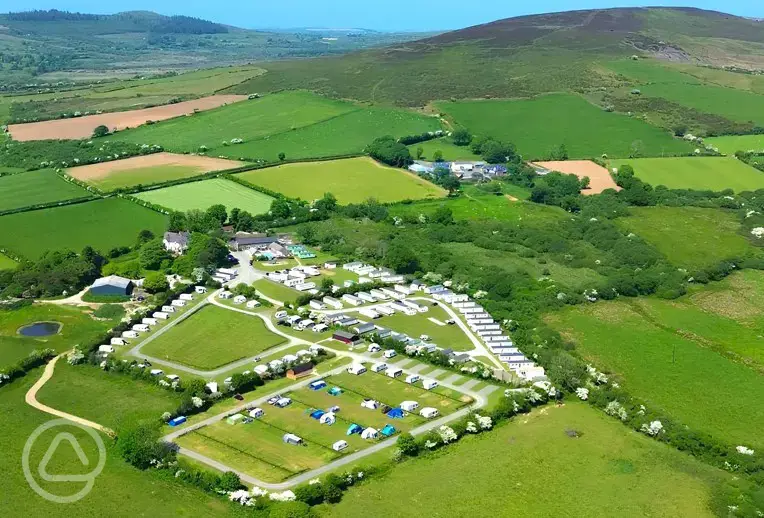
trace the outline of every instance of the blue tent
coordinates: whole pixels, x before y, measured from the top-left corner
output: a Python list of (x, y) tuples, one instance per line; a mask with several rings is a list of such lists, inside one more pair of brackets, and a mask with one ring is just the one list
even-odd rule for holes
[(380, 433), (384, 436), (387, 437), (391, 436), (396, 433), (396, 429), (391, 425), (387, 423)]
[(310, 389), (315, 391), (326, 387), (327, 385), (325, 381), (323, 380), (317, 380), (319, 381), (312, 382), (309, 386)]
[(404, 413), (402, 409), (398, 407), (396, 407), (387, 412), (387, 416), (394, 419), (400, 419), (404, 417)]
[(363, 431), (363, 428), (357, 424), (351, 424), (346, 433), (346, 435), (359, 434)]
[(328, 390), (328, 392), (330, 395), (337, 396), (341, 394), (342, 394), (342, 390), (338, 387), (332, 387), (332, 388)]
[(310, 414), (310, 417), (314, 419), (319, 420), (326, 412), (322, 410), (316, 410)]

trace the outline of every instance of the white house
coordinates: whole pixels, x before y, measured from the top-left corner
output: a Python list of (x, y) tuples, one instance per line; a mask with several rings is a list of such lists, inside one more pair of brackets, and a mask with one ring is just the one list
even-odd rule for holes
[(375, 429), (371, 427), (364, 429), (361, 434), (361, 437), (366, 440), (377, 439), (379, 434), (378, 430)]
[(347, 372), (354, 375), (360, 375), (366, 372), (367, 371), (366, 367), (361, 364), (354, 364), (349, 367), (348, 366)]
[(401, 402), (400, 407), (403, 410), (408, 412), (412, 412), (416, 410), (419, 406), (418, 402), (414, 401), (410, 401), (409, 400)]
[(163, 244), (165, 249), (173, 254), (180, 255), (188, 248), (190, 235), (190, 232), (165, 232), (163, 239)]
[(344, 440), (340, 440), (334, 443), (333, 442), (332, 448), (333, 450), (338, 452), (348, 448), (348, 443)]
[(439, 411), (437, 409), (430, 407), (425, 407), (419, 412), (421, 416), (427, 419), (431, 419), (436, 417), (439, 415)]

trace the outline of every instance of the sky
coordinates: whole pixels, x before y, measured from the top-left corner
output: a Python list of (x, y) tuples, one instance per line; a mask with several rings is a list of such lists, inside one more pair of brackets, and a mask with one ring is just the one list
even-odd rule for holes
[[(425, 31), (455, 29), (519, 15), (580, 9), (645, 5), (643, 1), (621, 0), (536, 0), (532, 2), (512, 0), (384, 0), (378, 3), (365, 0), (231, 0), (220, 2), (205, 0), (113, 0), (106, 2), (102, 0), (1, 0), (0, 9), (5, 12), (38, 9), (55, 9), (87, 13), (105, 14), (129, 10), (149, 10), (165, 14), (182, 14), (246, 28), (287, 28), (300, 27), (363, 28), (387, 31)], [(723, 11), (737, 15), (764, 18), (764, 3), (759, 0), (697, 0), (693, 2), (670, 0), (647, 0), (648, 5), (686, 6)]]

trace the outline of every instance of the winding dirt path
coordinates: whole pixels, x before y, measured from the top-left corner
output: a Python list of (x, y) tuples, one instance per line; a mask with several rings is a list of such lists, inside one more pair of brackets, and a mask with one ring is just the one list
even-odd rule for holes
[(25, 396), (25, 402), (29, 405), (36, 409), (60, 418), (66, 419), (76, 424), (95, 429), (112, 437), (116, 436), (114, 431), (97, 423), (88, 420), (50, 407), (41, 403), (37, 399), (37, 395), (39, 391), (52, 377), (54, 373), (56, 363), (64, 356), (69, 353), (62, 353), (54, 358), (46, 365), (42, 375), (38, 381), (29, 389)]

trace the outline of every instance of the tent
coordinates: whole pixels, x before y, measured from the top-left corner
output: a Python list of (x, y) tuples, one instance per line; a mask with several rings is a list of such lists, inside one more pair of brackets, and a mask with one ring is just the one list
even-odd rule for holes
[(362, 439), (374, 439), (378, 438), (379, 432), (375, 429), (371, 427), (364, 429), (361, 434)]
[(325, 381), (324, 380), (320, 380), (318, 381), (312, 382), (309, 386), (310, 390), (316, 391), (325, 388), (327, 385)]
[(336, 422), (336, 418), (333, 413), (325, 413), (320, 417), (319, 422), (322, 424), (332, 425)]
[(342, 390), (338, 387), (335, 386), (328, 390), (328, 393), (333, 396), (338, 396), (342, 394)]
[(322, 410), (316, 410), (311, 413), (310, 412), (310, 417), (314, 419), (319, 420), (326, 414), (326, 412)]
[(400, 419), (404, 417), (404, 413), (402, 409), (398, 407), (394, 408), (393, 408), (386, 413), (387, 416), (393, 419)]
[(372, 410), (376, 410), (379, 406), (379, 402), (369, 399), (365, 399), (361, 404), (361, 406)]
[(357, 424), (351, 424), (346, 433), (346, 435), (359, 434), (363, 431), (363, 428)]
[(391, 425), (390, 424), (386, 424), (384, 428), (381, 430), (381, 434), (386, 437), (389, 437), (396, 433), (396, 429)]

